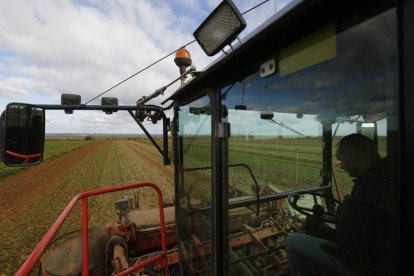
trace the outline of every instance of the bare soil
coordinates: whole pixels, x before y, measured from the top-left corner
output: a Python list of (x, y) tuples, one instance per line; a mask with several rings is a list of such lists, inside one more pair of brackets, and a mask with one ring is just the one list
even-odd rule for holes
[(42, 196), (42, 191), (44, 191), (55, 185), (63, 176), (67, 174), (87, 157), (95, 152), (97, 148), (102, 146), (103, 142), (96, 142), (52, 160), (26, 169), (19, 173), (8, 177), (0, 181), (0, 204), (1, 216), (17, 216), (24, 211), (26, 205), (31, 205), (32, 201)]
[[(10, 275), (14, 274), (37, 244), (57, 217), (73, 196), (80, 192), (103, 187), (114, 186), (142, 182), (153, 182), (159, 186), (167, 198), (172, 198), (172, 166), (163, 166), (161, 154), (151, 145), (145, 144), (130, 140), (118, 140), (116, 141), (97, 141), (81, 148), (39, 165), (30, 167), (16, 174), (0, 180), (0, 275)], [(97, 208), (98, 210), (100, 202), (96, 202)]]

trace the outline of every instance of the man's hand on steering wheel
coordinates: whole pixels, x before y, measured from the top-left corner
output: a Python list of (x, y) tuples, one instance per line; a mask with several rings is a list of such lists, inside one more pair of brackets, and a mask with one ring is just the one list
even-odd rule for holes
[[(335, 223), (336, 221), (336, 214), (328, 211), (323, 206), (319, 204), (316, 198), (321, 196), (321, 195), (314, 193), (302, 193), (300, 194), (294, 193), (288, 195), (287, 200), (289, 204), (293, 209), (301, 214), (305, 215), (306, 217), (310, 216), (314, 217), (319, 218), (323, 221), (329, 223)], [(307, 207), (303, 206), (297, 204), (299, 200), (303, 198), (303, 195), (310, 195), (312, 196), (314, 200), (314, 204), (312, 208)], [(341, 203), (337, 200), (335, 200), (336, 205)]]

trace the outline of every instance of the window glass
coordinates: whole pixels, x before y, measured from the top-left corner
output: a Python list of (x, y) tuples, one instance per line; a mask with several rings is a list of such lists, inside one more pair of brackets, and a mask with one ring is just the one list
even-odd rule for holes
[[(226, 107), (228, 115), (225, 119), (231, 124), (231, 136), (228, 141), (229, 157), (229, 181), (230, 203), (253, 197), (258, 188), (261, 195), (310, 188), (316, 188), (332, 184), (332, 193), (337, 199), (351, 193), (354, 183), (352, 177), (342, 170), (336, 159), (335, 146), (341, 138), (352, 133), (363, 133), (375, 142), (382, 157), (396, 156), (395, 147), (391, 151), (389, 146), (396, 143), (398, 115), (398, 82), (396, 19), (395, 8), (361, 21), (354, 16), (344, 17), (322, 27), (285, 47), (274, 52), (257, 72), (221, 90), (222, 102)], [(284, 264), (275, 265), (265, 271), (256, 257), (264, 250), (253, 246), (246, 251), (246, 246), (236, 246), (230, 241), (230, 260), (245, 260), (244, 265), (255, 275), (263, 275), (282, 268)], [(244, 231), (244, 224), (234, 219), (233, 212), (238, 212), (239, 219), (245, 214), (250, 222), (259, 222), (252, 227), (260, 227), (264, 220), (254, 216), (255, 209), (229, 209), (229, 240), (235, 233)], [(266, 240), (266, 250), (275, 250), (283, 245), (288, 227)], [(261, 204), (261, 211), (274, 215), (274, 205)], [(239, 262), (229, 266), (230, 274), (235, 275), (240, 272)], [(330, 175), (332, 165), (334, 174)]]
[[(278, 59), (272, 58), (277, 69), (275, 74), (264, 77), (258, 72), (222, 90), (223, 101), (228, 111), (228, 120), (231, 124), (231, 137), (229, 141), (229, 164), (242, 163), (250, 166), (260, 186), (271, 184), (284, 191), (321, 185), (323, 142), (324, 131), (331, 131), (334, 137), (332, 153), (338, 139), (350, 133), (361, 132), (374, 139), (374, 131), (382, 157), (387, 155), (387, 131), (396, 126), (388, 122), (396, 114), (397, 102), (397, 61), (395, 11), (388, 11), (355, 25), (344, 28), (342, 22), (329, 24), (298, 41), (278, 51)], [(251, 186), (251, 179), (244, 168), (231, 168), (229, 169), (230, 185), (247, 193)], [(348, 181), (345, 190), (349, 192), (352, 183)]]
[(181, 263), (185, 275), (199, 272), (203, 273), (211, 270), (211, 253), (200, 258), (201, 253), (197, 251), (203, 242), (212, 240), (212, 213), (211, 204), (212, 200), (211, 195), (212, 188), (211, 153), (211, 107), (209, 98), (206, 96), (185, 106), (180, 107), (179, 112), (179, 134), (180, 168), (180, 178), (177, 190), (178, 197), (177, 214), (177, 227), (179, 227), (179, 245), (182, 250)]

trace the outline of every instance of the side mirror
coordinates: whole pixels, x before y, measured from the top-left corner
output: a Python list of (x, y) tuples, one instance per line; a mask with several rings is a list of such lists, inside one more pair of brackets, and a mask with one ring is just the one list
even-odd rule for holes
[(43, 108), (29, 104), (15, 103), (10, 103), (7, 106), (5, 111), (1, 114), (0, 121), (0, 139), (1, 159), (6, 165), (11, 166), (30, 165), (40, 163), (43, 157), (45, 132), (45, 113)]

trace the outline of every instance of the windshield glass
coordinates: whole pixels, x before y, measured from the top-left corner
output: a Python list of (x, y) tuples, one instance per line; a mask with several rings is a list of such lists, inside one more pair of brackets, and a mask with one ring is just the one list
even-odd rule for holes
[(228, 118), (231, 123), (232, 131), (229, 146), (229, 183), (235, 190), (240, 189), (243, 194), (251, 193), (252, 179), (245, 167), (239, 166), (231, 167), (237, 164), (245, 164), (251, 169), (259, 185), (271, 184), (287, 190), (321, 184), (320, 171), (322, 167), (322, 126), (312, 115), (305, 115), (299, 119), (295, 114), (278, 113), (243, 110), (229, 110)]
[(179, 242), (181, 257), (183, 261), (180, 263), (186, 275), (195, 270), (200, 271), (210, 271), (212, 254), (205, 256), (204, 262), (198, 267), (198, 263), (193, 260), (197, 259), (196, 248), (207, 241), (211, 241), (212, 237), (212, 211), (211, 207), (212, 199), (211, 177), (212, 172), (211, 155), (211, 110), (209, 96), (205, 96), (187, 105), (179, 108), (179, 138), (178, 143), (180, 163), (179, 180), (177, 188), (177, 194), (178, 200), (176, 216), (179, 238)]
[[(386, 156), (386, 145), (387, 129), (395, 127), (389, 124), (389, 114), (394, 114), (397, 106), (397, 62), (395, 11), (390, 10), (356, 25), (348, 26), (343, 22), (329, 24), (278, 51), (265, 62), (257, 72), (222, 90), (222, 99), (228, 110), (227, 120), (231, 125), (231, 136), (229, 140), (229, 184), (234, 190), (233, 196), (244, 194), (252, 194), (252, 178), (244, 167), (231, 167), (232, 164), (244, 164), (250, 167), (261, 189), (270, 184), (282, 191), (332, 184), (330, 179), (324, 184), (323, 176), (328, 168), (323, 166), (323, 150), (328, 141), (332, 146), (325, 159), (331, 158), (335, 161), (335, 146), (339, 138), (351, 133), (364, 132), (373, 139), (374, 123), (375, 121), (375, 138), (382, 156)], [(344, 187), (345, 193), (351, 191), (352, 179), (338, 172)], [(324, 135), (334, 137), (331, 141), (324, 139)]]
[[(285, 46), (280, 48), (262, 47), (269, 55), (256, 54), (261, 59), (245, 68), (227, 66), (236, 72), (224, 72), (221, 90), (211, 84), (209, 97), (205, 96), (178, 108), (178, 158), (175, 162), (179, 175), (177, 179), (177, 226), (179, 230), (179, 244), (184, 275), (194, 271), (207, 276), (216, 261), (215, 256), (221, 256), (216, 251), (221, 249), (230, 275), (245, 275), (248, 270), (250, 275), (268, 275), (286, 269), (288, 265), (286, 257), (281, 250), (278, 258), (270, 258), (268, 263), (263, 261), (269, 254), (283, 248), (286, 238), (295, 227), (292, 221), (300, 222), (299, 216), (292, 204), (287, 204), (285, 197), (293, 195), (292, 191), (303, 193), (318, 192), (320, 202), (305, 199), (301, 206), (311, 208), (317, 203), (334, 211), (332, 202), (340, 202), (345, 195), (350, 194), (354, 184), (351, 172), (338, 163), (335, 149), (338, 141), (349, 134), (360, 133), (372, 139), (381, 156), (395, 160), (397, 154), (398, 120), (398, 58), (395, 8), (365, 17), (346, 14), (323, 26), (317, 26), (310, 32), (292, 41), (284, 41)], [(219, 198), (214, 192), (218, 186), (223, 194)], [(234, 80), (239, 80), (229, 85), (230, 79)], [(221, 246), (221, 241), (229, 247)], [(240, 59), (247, 58), (240, 54)]]

